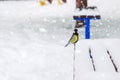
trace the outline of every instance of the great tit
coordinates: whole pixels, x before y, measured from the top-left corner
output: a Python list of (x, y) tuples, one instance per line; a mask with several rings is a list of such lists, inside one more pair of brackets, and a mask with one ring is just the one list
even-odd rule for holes
[(74, 44), (77, 43), (78, 39), (79, 41), (79, 37), (78, 30), (76, 29), (74, 29), (74, 32), (72, 36), (68, 42), (65, 46), (66, 48), (70, 43)]

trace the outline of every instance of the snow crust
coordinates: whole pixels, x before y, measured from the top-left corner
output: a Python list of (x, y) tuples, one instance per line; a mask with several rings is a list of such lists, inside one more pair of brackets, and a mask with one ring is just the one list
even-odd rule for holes
[[(72, 18), (76, 11), (75, 8), (75, 0), (69, 0), (67, 4), (59, 5), (55, 3), (52, 5), (43, 6), (43, 7), (39, 5), (38, 1), (6, 1), (0, 2), (0, 80), (62, 80), (60, 79), (68, 80), (72, 80), (73, 72), (73, 46), (71, 43), (66, 49), (64, 46), (67, 42), (71, 36), (74, 28), (75, 22)], [(119, 4), (120, 4), (119, 0), (89, 0), (90, 5), (98, 5), (99, 13), (102, 17), (102, 20), (95, 21), (91, 21), (91, 40), (84, 40), (84, 28), (79, 29), (80, 36), (80, 40), (76, 45), (76, 78), (74, 79), (79, 80), (120, 80), (120, 72), (116, 73), (114, 68), (106, 51), (106, 49), (109, 50), (118, 68), (118, 71), (120, 71), (120, 53), (119, 55), (120, 49), (120, 22), (120, 9)], [(94, 72), (92, 66), (88, 50), (90, 48), (91, 48), (95, 63), (96, 68), (96, 72)], [(89, 13), (85, 11), (84, 13)], [(112, 4), (112, 9), (111, 7)]]

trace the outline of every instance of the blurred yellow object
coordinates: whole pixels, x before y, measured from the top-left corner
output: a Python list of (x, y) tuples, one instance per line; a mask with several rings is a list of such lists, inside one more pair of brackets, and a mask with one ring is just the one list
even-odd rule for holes
[(39, 4), (42, 6), (45, 6), (46, 4), (45, 0), (40, 0)]
[(57, 0), (59, 6), (60, 4), (61, 6), (62, 2), (61, 0)]

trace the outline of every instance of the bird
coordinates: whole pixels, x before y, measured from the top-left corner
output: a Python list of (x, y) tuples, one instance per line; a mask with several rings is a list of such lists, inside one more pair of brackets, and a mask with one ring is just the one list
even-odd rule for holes
[(78, 30), (76, 29), (74, 29), (74, 34), (73, 32), (72, 36), (68, 42), (65, 46), (66, 48), (70, 43), (74, 44), (78, 42), (79, 38)]

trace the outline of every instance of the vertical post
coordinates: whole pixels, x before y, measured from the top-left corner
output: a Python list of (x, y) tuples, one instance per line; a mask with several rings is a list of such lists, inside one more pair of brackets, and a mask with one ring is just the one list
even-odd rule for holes
[[(88, 0), (76, 0), (76, 7), (77, 9), (82, 10), (82, 9), (87, 7), (88, 6), (87, 1)], [(84, 20), (78, 20), (80, 21), (76, 21), (76, 23), (75, 28), (79, 28), (84, 26)]]
[(76, 8), (83, 9), (81, 8), (86, 8), (88, 5), (87, 0), (76, 0)]
[(73, 80), (75, 80), (76, 76), (75, 74), (76, 70), (75, 66), (76, 56), (75, 52), (76, 50), (76, 44), (74, 42), (74, 47), (73, 60)]
[(81, 8), (82, 7), (81, 4), (81, 0), (76, 0), (76, 8)]
[(81, 1), (83, 8), (87, 8), (88, 4), (88, 1), (87, 3), (88, 0), (83, 0)]
[(90, 20), (91, 19), (87, 18), (85, 20), (86, 27), (85, 25), (85, 37), (86, 39), (90, 39)]

